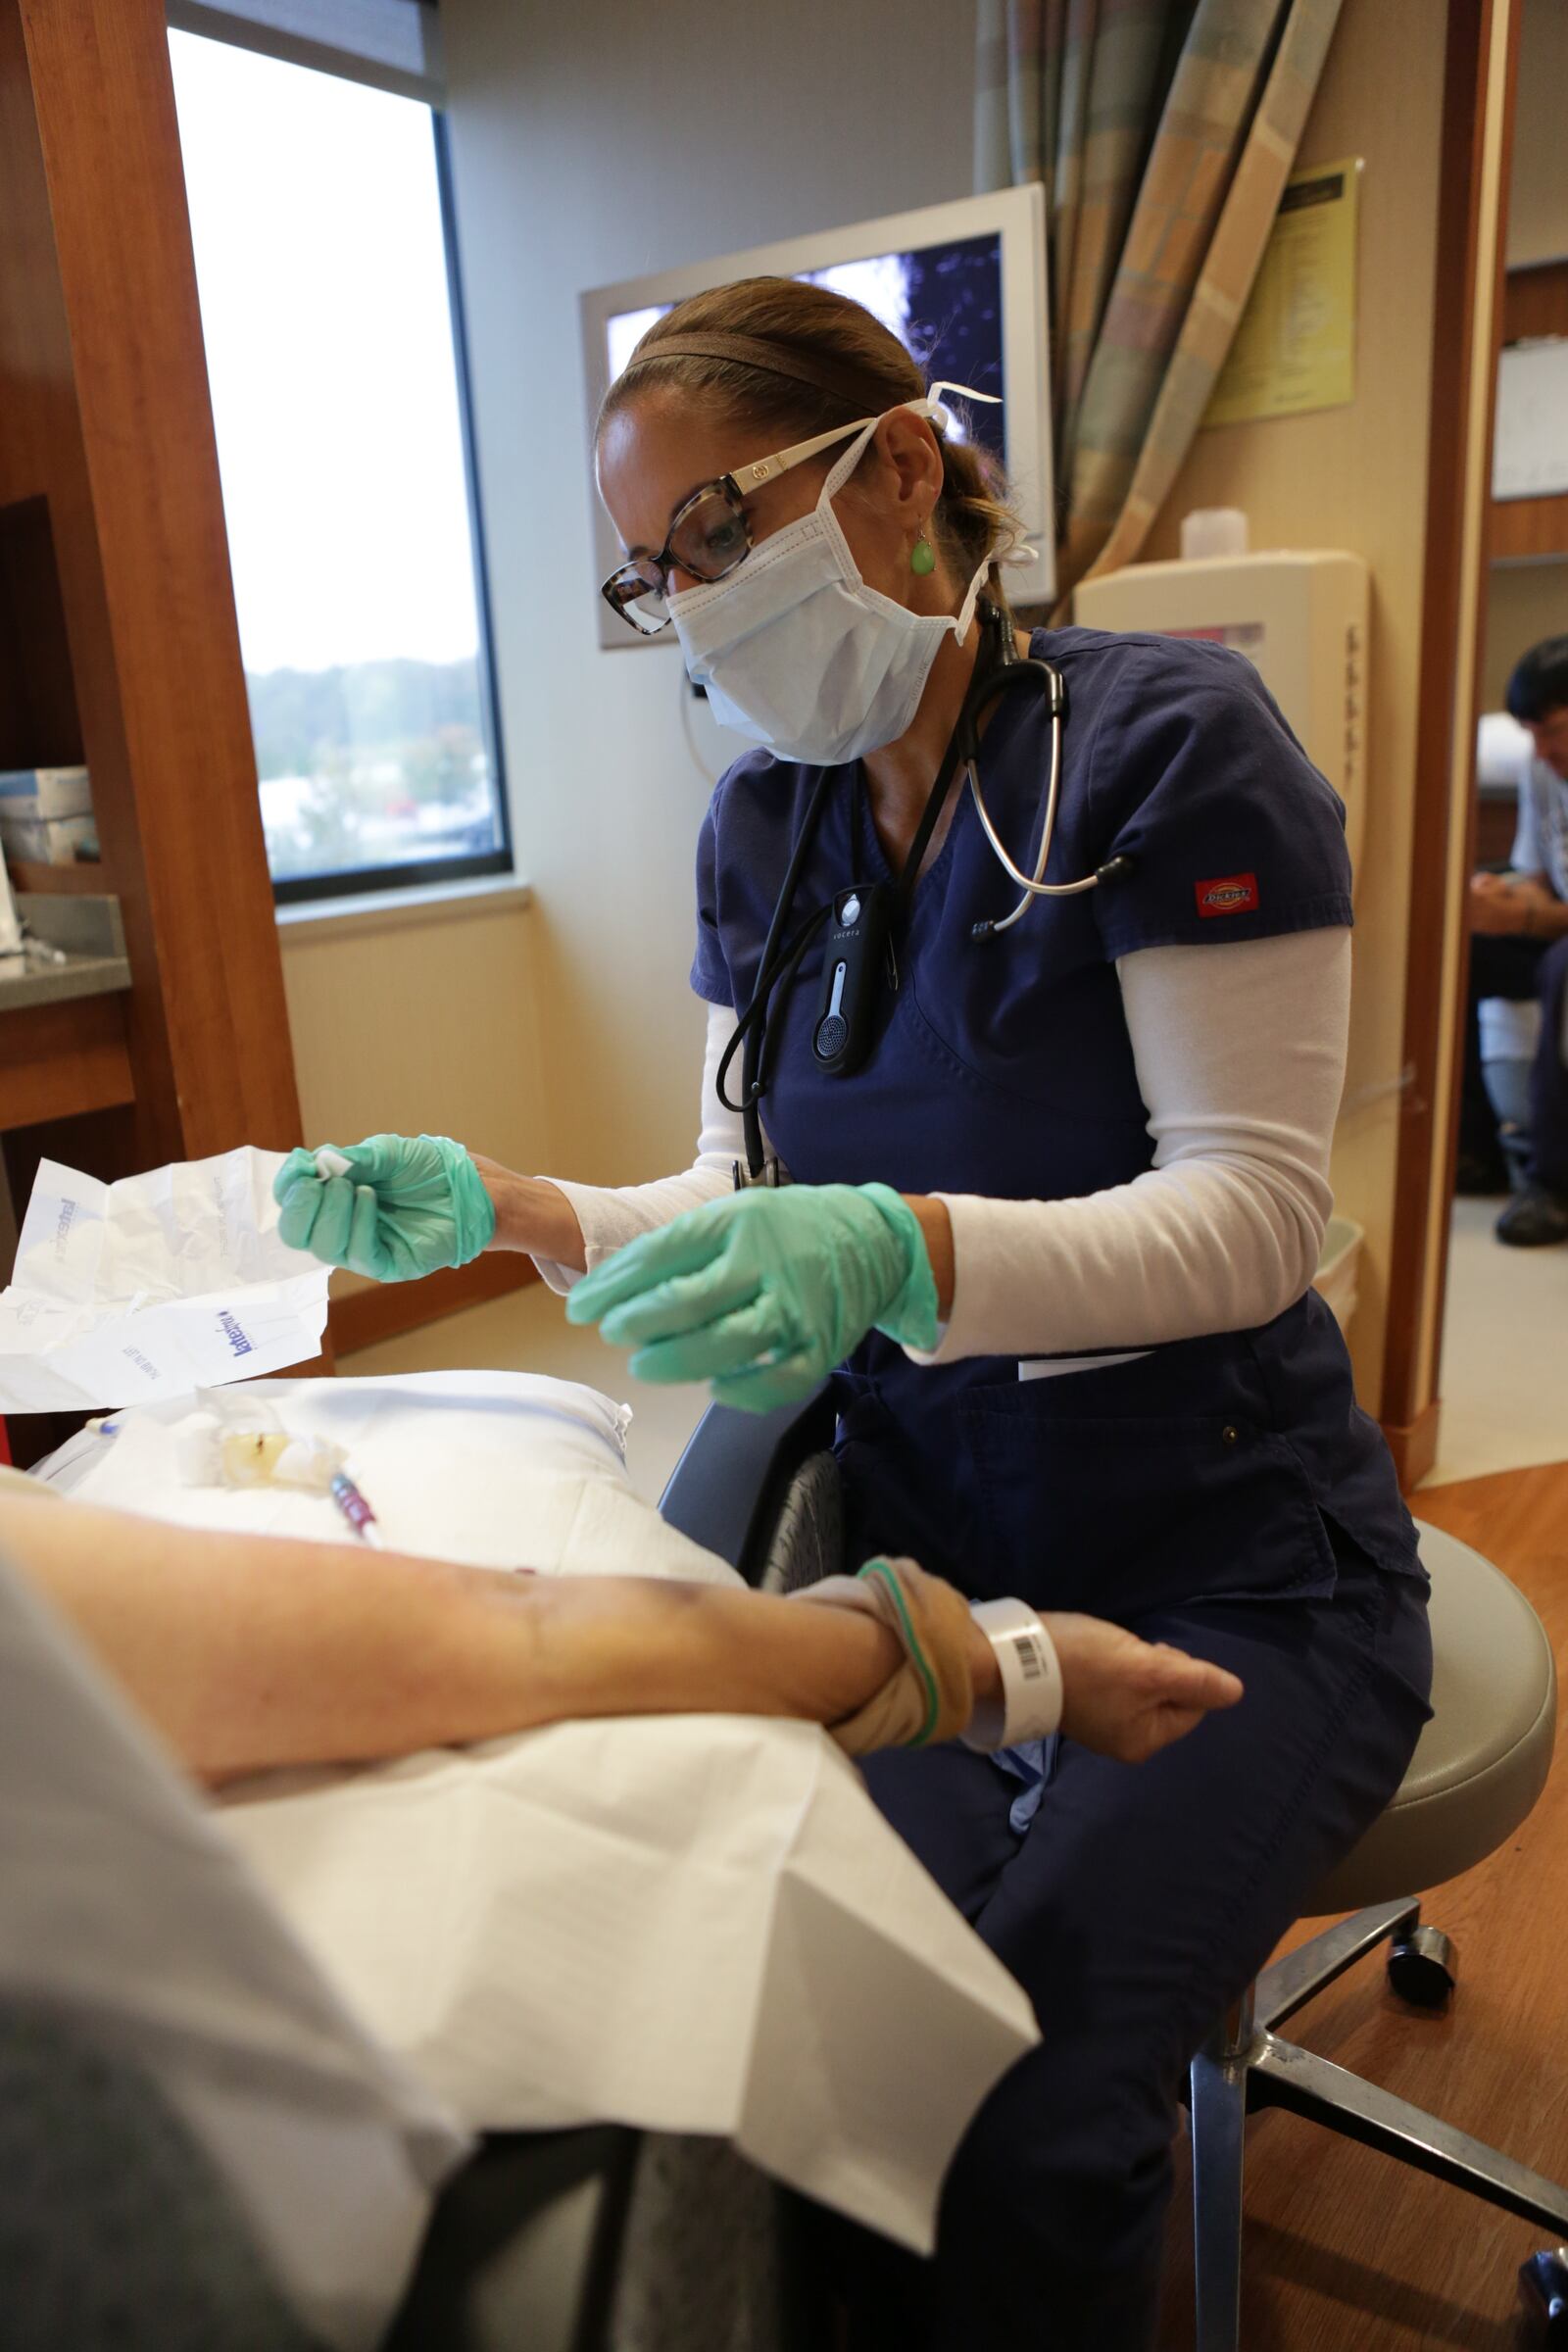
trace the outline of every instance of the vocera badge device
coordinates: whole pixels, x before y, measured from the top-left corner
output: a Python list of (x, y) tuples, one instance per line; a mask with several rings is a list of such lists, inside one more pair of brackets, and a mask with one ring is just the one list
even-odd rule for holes
[(832, 902), (825, 951), (821, 996), (812, 1037), (812, 1054), (823, 1071), (836, 1075), (858, 1068), (870, 1051), (875, 1006), (885, 978), (896, 982), (892, 938), (896, 892), (891, 883), (850, 886)]

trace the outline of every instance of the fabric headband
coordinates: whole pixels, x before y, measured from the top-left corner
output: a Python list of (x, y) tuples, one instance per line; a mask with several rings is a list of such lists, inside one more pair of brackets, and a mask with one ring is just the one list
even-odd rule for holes
[[(711, 359), (732, 362), (798, 381), (865, 410), (864, 387), (852, 386), (849, 378), (832, 368), (799, 356), (758, 335), (719, 333), (684, 335), (658, 342), (636, 353), (623, 373), (657, 360), (682, 358)], [(911, 391), (910, 400), (921, 396)]]

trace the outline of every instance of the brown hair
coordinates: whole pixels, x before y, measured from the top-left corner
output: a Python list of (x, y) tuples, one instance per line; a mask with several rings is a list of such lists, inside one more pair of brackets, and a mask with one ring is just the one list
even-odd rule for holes
[[(688, 298), (651, 325), (603, 401), (596, 427), (596, 442), (609, 420), (645, 390), (668, 388), (708, 398), (748, 422), (792, 442), (924, 396), (924, 372), (903, 344), (865, 307), (830, 289), (787, 278), (754, 277)], [(944, 464), (944, 484), (932, 518), (938, 542), (965, 582), (986, 559), (992, 563), (985, 589), (993, 602), (1007, 610), (999, 567), (1020, 535), (1000, 466), (979, 444), (947, 440), (939, 421), (931, 419)]]

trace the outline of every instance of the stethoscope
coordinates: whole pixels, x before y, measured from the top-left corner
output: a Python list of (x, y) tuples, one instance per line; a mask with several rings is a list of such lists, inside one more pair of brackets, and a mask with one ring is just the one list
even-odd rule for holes
[[(768, 1012), (774, 990), (788, 991), (807, 951), (826, 925), (828, 933), (821, 997), (811, 1038), (813, 1059), (827, 1075), (850, 1076), (862, 1067), (874, 1042), (876, 1009), (884, 973), (895, 992), (899, 985), (895, 939), (955, 775), (962, 768), (989, 845), (1021, 895), (1008, 914), (973, 924), (970, 939), (981, 941), (1012, 929), (1036, 899), (1078, 897), (1131, 871), (1132, 858), (1119, 854), (1083, 878), (1067, 883), (1045, 882), (1059, 805), (1066, 692), (1061, 672), (1052, 662), (1017, 656), (1008, 615), (988, 601), (980, 606), (982, 635), (973, 676), (898, 880), (850, 885), (788, 933), (789, 913), (838, 770), (824, 767), (812, 794), (772, 915), (753, 994), (720, 1061), (715, 1085), (721, 1103), (742, 1115), (747, 1163), (735, 1162), (736, 1189), (784, 1182), (776, 1159), (765, 1154), (759, 1105), (768, 1084)], [(989, 812), (978, 775), (979, 739), (986, 716), (1003, 698), (1025, 691), (1042, 695), (1051, 725), (1050, 762), (1036, 858), (1029, 873), (1018, 867)], [(742, 1096), (732, 1103), (724, 1084), (737, 1049), (742, 1052)]]

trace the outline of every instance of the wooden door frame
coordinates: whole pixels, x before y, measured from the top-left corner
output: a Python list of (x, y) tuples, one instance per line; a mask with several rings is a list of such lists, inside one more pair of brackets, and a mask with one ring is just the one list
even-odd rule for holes
[[(1419, 695), (1402, 1062), (1410, 1074), (1399, 1134), (1389, 1282), (1382, 1417), (1406, 1492), (1418, 1484), (1436, 1457), (1440, 1416), (1438, 1375), (1457, 1142), (1468, 955), (1464, 887), (1475, 853), (1474, 689), (1480, 666), (1486, 603), (1478, 588), (1472, 612), (1466, 597), (1467, 561), (1485, 577), (1493, 411), (1502, 318), (1507, 185), (1512, 151), (1521, 0), (1450, 0), (1447, 7), (1431, 378)], [(1491, 201), (1485, 172), (1500, 66), (1503, 75), (1494, 231), (1485, 252), (1482, 240)]]
[(103, 849), (103, 885), (119, 897), (131, 969), (124, 1027), (134, 1093), (132, 1157), (143, 1166), (219, 1152), (245, 1142), (285, 1150), (300, 1139), (300, 1112), (231, 577), (163, 0), (0, 0), (0, 502), (43, 518), (33, 538), (55, 567), (47, 583), (54, 637), (43, 629), (38, 598), (20, 609), (29, 667), (48, 655), (54, 676), (35, 744), (13, 743), (9, 765), (87, 760)]

